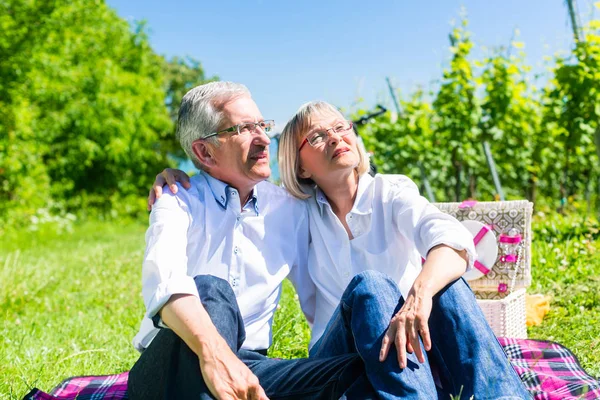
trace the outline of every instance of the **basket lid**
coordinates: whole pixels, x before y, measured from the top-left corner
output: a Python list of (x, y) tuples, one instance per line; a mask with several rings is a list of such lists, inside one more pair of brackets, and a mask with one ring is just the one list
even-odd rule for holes
[(489, 227), (478, 221), (470, 220), (461, 221), (461, 222), (473, 236), (477, 255), (475, 267), (465, 273), (463, 276), (467, 281), (471, 281), (479, 279), (489, 273), (495, 263), (498, 256), (498, 247), (495, 233)]

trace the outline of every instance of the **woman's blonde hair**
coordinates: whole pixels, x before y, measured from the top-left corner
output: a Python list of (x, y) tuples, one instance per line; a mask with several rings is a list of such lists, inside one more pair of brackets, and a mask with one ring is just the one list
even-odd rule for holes
[[(312, 196), (315, 184), (312, 179), (299, 178), (298, 174), (299, 164), (298, 140), (306, 135), (312, 123), (312, 117), (317, 114), (331, 114), (344, 118), (338, 109), (327, 102), (321, 101), (314, 101), (302, 105), (293, 117), (288, 121), (283, 130), (279, 140), (278, 159), (280, 172), (283, 185), (287, 191), (295, 197), (301, 199), (306, 199)], [(359, 162), (356, 168), (358, 175), (361, 176), (369, 170), (369, 158), (362, 146), (357, 145), (359, 158)]]

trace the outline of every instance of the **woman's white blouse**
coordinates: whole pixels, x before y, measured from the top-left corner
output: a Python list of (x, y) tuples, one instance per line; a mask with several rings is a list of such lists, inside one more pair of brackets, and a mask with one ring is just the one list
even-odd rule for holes
[(316, 299), (316, 311), (310, 346), (318, 340), (339, 303), (345, 289), (355, 275), (366, 270), (376, 270), (385, 273), (397, 282), (403, 296), (407, 295), (421, 269), (421, 257), (425, 258), (429, 250), (438, 244), (445, 244), (457, 250), (467, 250), (470, 269), (475, 259), (473, 237), (465, 227), (453, 217), (443, 213), (421, 196), (415, 183), (404, 175), (377, 175), (373, 177), (365, 173), (360, 179), (355, 203), (346, 220), (354, 239), (350, 240), (343, 226), (332, 210), (324, 194), (318, 188), (314, 196), (308, 199), (311, 241), (309, 252), (309, 272), (317, 288)]

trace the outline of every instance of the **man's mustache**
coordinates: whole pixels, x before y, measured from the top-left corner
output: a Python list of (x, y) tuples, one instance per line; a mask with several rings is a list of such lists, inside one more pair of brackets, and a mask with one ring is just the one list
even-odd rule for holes
[(251, 158), (258, 156), (261, 156), (268, 155), (268, 148), (265, 146), (260, 146), (260, 147), (252, 151), (249, 156)]

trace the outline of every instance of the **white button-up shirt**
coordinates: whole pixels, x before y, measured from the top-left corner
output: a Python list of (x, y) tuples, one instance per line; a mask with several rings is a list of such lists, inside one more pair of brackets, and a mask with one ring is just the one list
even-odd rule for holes
[(255, 186), (251, 199), (242, 208), (238, 192), (233, 188), (203, 172), (191, 179), (191, 189), (180, 188), (175, 196), (167, 189), (153, 207), (146, 236), (146, 248), (142, 272), (142, 294), (147, 311), (138, 334), (134, 337), (134, 346), (141, 351), (146, 348), (158, 332), (151, 319), (174, 294), (198, 295), (193, 276), (207, 274), (227, 280), (235, 293), (246, 331), (245, 349), (267, 349), (271, 343), (272, 321), (281, 292), (282, 281), (288, 276), (296, 288), (303, 310), (308, 320), (313, 321), (315, 288), (307, 272), (308, 241), (308, 217), (305, 203), (293, 198), (284, 190), (268, 182), (262, 182)]
[(324, 194), (317, 188), (314, 196), (307, 200), (309, 205), (311, 243), (309, 253), (309, 272), (317, 287), (315, 320), (310, 345), (314, 344), (322, 335), (346, 288), (354, 276), (366, 270), (376, 270), (385, 273), (398, 283), (402, 295), (406, 297), (421, 269), (421, 257), (425, 258), (430, 249), (439, 244), (444, 244), (458, 250), (467, 249), (470, 269), (475, 258), (475, 252), (472, 236), (466, 228), (454, 218), (440, 211), (419, 194), (418, 188), (408, 177), (400, 175), (377, 175), (373, 177), (365, 173), (359, 180), (357, 195), (352, 210), (346, 215), (346, 221), (354, 238), (350, 240), (342, 224), (333, 212)]

